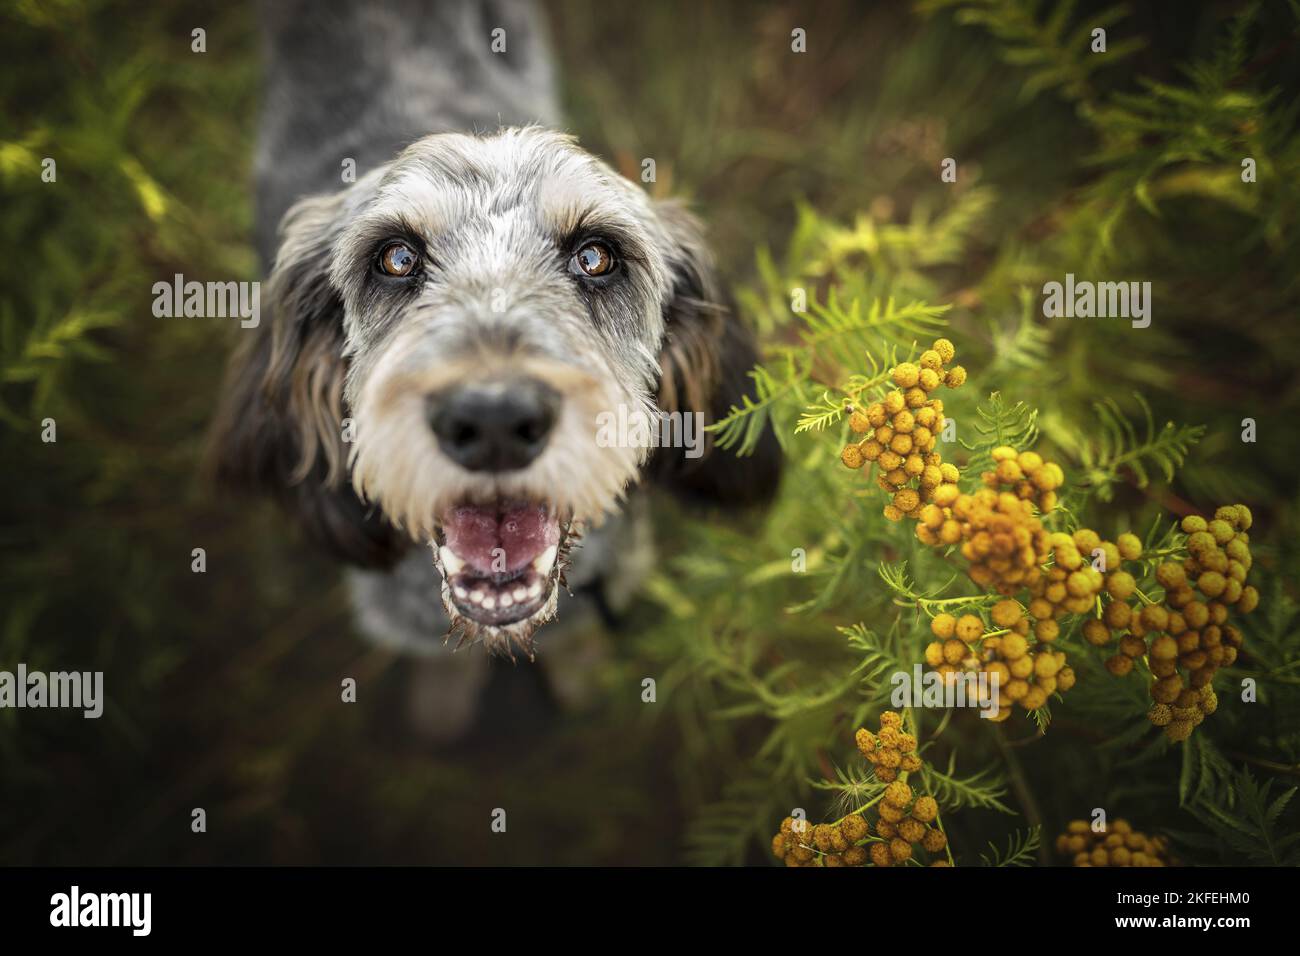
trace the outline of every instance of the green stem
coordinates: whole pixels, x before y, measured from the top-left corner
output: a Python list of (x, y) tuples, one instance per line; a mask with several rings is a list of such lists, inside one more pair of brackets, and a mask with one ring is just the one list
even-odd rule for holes
[(942, 599), (932, 599), (909, 595), (912, 599), (910, 602), (904, 598), (894, 597), (894, 603), (899, 606), (908, 607), (920, 607), (924, 608), (951, 605), (986, 605), (1001, 596), (994, 594), (985, 594)]
[[(1024, 809), (1027, 822), (1032, 826), (1037, 826), (1041, 835), (1042, 829), (1042, 818), (1026, 780), (1019, 760), (1001, 732), (995, 732), (994, 736), (1007, 764), (1011, 785)], [(1045, 844), (1041, 839), (1038, 855), (1040, 865), (1044, 866), (1051, 865)]]

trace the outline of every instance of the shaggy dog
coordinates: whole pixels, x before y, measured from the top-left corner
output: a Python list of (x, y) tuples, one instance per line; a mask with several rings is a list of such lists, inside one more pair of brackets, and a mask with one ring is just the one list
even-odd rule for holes
[(225, 482), (274, 494), (321, 544), (358, 569), (351, 582), (361, 628), (374, 639), (408, 648), (437, 646), (451, 630), (496, 652), (532, 654), (537, 629), (557, 615), (563, 585), (610, 606), (626, 596), (646, 563), (644, 510), (629, 492), (643, 476), (688, 499), (737, 507), (769, 499), (778, 478), (779, 454), (769, 433), (752, 458), (597, 440), (601, 414), (698, 413), (711, 422), (746, 392), (755, 347), (719, 289), (698, 223), (676, 203), (656, 201), (559, 131), (549, 59), (539, 19), (526, 4), (399, 0), (380, 4), (274, 2), (265, 7), (267, 83), (257, 164), (259, 244), (272, 267), (267, 288), (273, 320), (247, 332), (232, 361), (214, 433), (218, 472)]

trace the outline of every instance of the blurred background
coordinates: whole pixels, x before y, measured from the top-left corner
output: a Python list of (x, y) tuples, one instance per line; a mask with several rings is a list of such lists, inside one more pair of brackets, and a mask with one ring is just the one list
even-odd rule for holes
[[(852, 478), (832, 470), (835, 438), (792, 431), (799, 402), (772, 414), (793, 463), (781, 502), (764, 523), (700, 524), (657, 502), (663, 563), (618, 631), (593, 705), (537, 725), (509, 721), (451, 750), (436, 750), (411, 731), (403, 715), (412, 664), (355, 636), (337, 566), (314, 553), (268, 503), (224, 500), (201, 480), (197, 465), (233, 331), (227, 321), (154, 319), (150, 286), (161, 278), (255, 279), (250, 168), (260, 85), (255, 9), (249, 3), (144, 5), (115, 0), (5, 0), (0, 7), (0, 178), (4, 255), (0, 258), (1, 668), (105, 670), (108, 705), (98, 722), (57, 711), (0, 711), (0, 864), (646, 864), (759, 862), (774, 824), (834, 773), (871, 695), (834, 627), (892, 612), (880, 594), (815, 586), (788, 573), (791, 548), (846, 549), (827, 534)], [(707, 221), (723, 272), (771, 348), (787, 341), (788, 289), (859, 273), (864, 297), (894, 293), (942, 304), (976, 391), (1035, 405), (1042, 433), (1087, 481), (1095, 402), (1111, 397), (1140, 421), (1139, 390), (1155, 420), (1205, 427), (1174, 478), (1142, 486), (1124, 461), (1104, 461), (1090, 488), (1100, 531), (1235, 500), (1255, 509), (1254, 547), (1274, 586), (1263, 670), (1294, 661), (1294, 613), (1300, 274), (1300, 51), (1296, 3), (1154, 2), (1111, 8), (1022, 2), (613, 4), (567, 0), (546, 4), (570, 127), (584, 146), (637, 180), (643, 156), (657, 159), (656, 194), (685, 196)], [(1063, 781), (1086, 772), (1173, 827), (1187, 754), (1090, 751), (1109, 726), (1062, 705), (1055, 749), (1039, 744), (1011, 776), (1011, 808), (1050, 827), (1093, 807), (1092, 796), (1073, 801)], [(1040, 285), (1067, 273), (1155, 283), (1154, 326), (1136, 335), (1119, 323), (1044, 322), (1036, 313)], [(1292, 677), (1281, 681), (1264, 725), (1238, 724), (1213, 756), (1294, 782), (1300, 755)], [(975, 808), (948, 833), (975, 851), (1007, 829)], [(1104, 20), (1111, 46), (1105, 58), (1087, 52), (1089, 29)], [(491, 808), (509, 808), (509, 837), (489, 833)], [(1140, 685), (1132, 715), (1110, 714), (1117, 727), (1143, 724)], [(1259, 183), (1240, 184), (1240, 157), (1258, 159)], [(360, 682), (359, 703), (339, 704), (340, 679)], [(1242, 417), (1258, 419), (1260, 443), (1239, 442)], [(959, 158), (958, 183), (939, 182), (944, 157)], [(208, 834), (190, 833), (191, 808), (207, 809)], [(790, 54), (792, 28), (807, 30), (808, 53)], [(657, 678), (659, 703), (641, 703), (644, 676)], [(207, 30), (207, 53), (190, 53), (193, 28)], [(207, 549), (207, 573), (191, 573), (193, 548)], [(40, 181), (45, 156), (57, 158), (57, 183)], [(58, 443), (40, 441), (44, 418), (56, 419)], [(974, 758), (994, 748), (963, 729)]]

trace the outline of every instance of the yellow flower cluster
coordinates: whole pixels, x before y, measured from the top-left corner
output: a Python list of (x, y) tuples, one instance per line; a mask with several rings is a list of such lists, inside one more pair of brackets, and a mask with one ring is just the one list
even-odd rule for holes
[[(876, 831), (880, 841), (870, 843), (869, 852), (871, 862), (878, 867), (902, 865), (913, 859), (915, 846), (919, 846), (930, 854), (939, 854), (947, 848), (947, 839), (942, 830), (930, 825), (937, 820), (939, 809), (937, 802), (932, 796), (916, 796), (907, 784), (900, 780), (888, 785), (879, 807)], [(930, 865), (947, 866), (946, 860), (936, 861)]]
[[(1125, 676), (1144, 658), (1153, 678), (1149, 689), (1153, 702), (1147, 717), (1173, 741), (1183, 741), (1218, 705), (1211, 683), (1218, 668), (1234, 663), (1244, 640), (1239, 628), (1227, 623), (1232, 609), (1247, 614), (1258, 605), (1258, 590), (1246, 583), (1252, 561), (1248, 532), (1253, 517), (1245, 505), (1220, 506), (1212, 520), (1190, 515), (1182, 520), (1188, 555), (1183, 561), (1165, 560), (1156, 567), (1155, 579), (1164, 589), (1163, 599), (1154, 602), (1139, 595), (1139, 605), (1129, 603), (1137, 591), (1133, 576), (1119, 567), (1106, 577), (1105, 592), (1110, 599), (1099, 616), (1084, 623), (1082, 635), (1093, 646), (1104, 647), (1118, 639), (1118, 650), (1105, 663), (1114, 676)], [(1119, 556), (1126, 561), (1142, 557), (1141, 542), (1132, 534), (1119, 536)]]
[[(961, 553), (969, 561), (968, 574), (977, 585), (1008, 595), (1034, 584), (1041, 578), (1040, 566), (1047, 557), (1047, 535), (1029, 500), (1022, 499), (1010, 492), (998, 492), (985, 488), (972, 495), (958, 495), (942, 522), (956, 521)], [(918, 525), (918, 538), (928, 544), (947, 545), (953, 533), (940, 534), (936, 543), (926, 531), (937, 516), (926, 515)]]
[[(934, 548), (958, 547), (973, 583), (1005, 597), (994, 608), (993, 623), (1003, 630), (982, 640), (983, 622), (972, 614), (958, 620), (941, 613), (931, 625), (937, 640), (926, 648), (927, 663), (953, 680), (961, 673), (998, 673), (1003, 699), (1037, 710), (1052, 692), (1068, 690), (1075, 678), (1062, 653), (1050, 649), (1067, 614), (1087, 616), (1081, 632), (1088, 643), (1102, 648), (1118, 638), (1118, 649), (1105, 663), (1112, 675), (1125, 676), (1143, 659), (1152, 673), (1150, 720), (1175, 741), (1184, 740), (1218, 705), (1211, 684), (1217, 669), (1234, 663), (1243, 640), (1240, 630), (1228, 622), (1230, 609), (1247, 614), (1259, 604), (1258, 591), (1249, 584), (1251, 511), (1242, 504), (1219, 507), (1211, 521), (1195, 515), (1183, 519), (1187, 557), (1158, 564), (1155, 577), (1166, 593), (1158, 603), (1139, 593), (1135, 576), (1123, 563), (1143, 560), (1143, 541), (1129, 531), (1108, 542), (1094, 530), (1050, 531), (1042, 520), (1056, 508), (1065, 477), (1062, 467), (1034, 452), (1001, 445), (991, 450), (992, 467), (981, 475), (983, 486), (970, 494), (959, 491), (960, 470), (935, 452), (936, 432), (943, 428), (943, 402), (929, 396), (942, 384), (956, 388), (965, 381), (965, 369), (945, 366), (956, 354), (951, 342), (941, 338), (914, 363), (903, 363), (890, 370), (898, 390), (849, 416), (852, 431), (867, 437), (844, 448), (841, 461), (856, 469), (871, 461), (880, 466), (879, 485), (893, 496), (884, 513), (892, 520), (915, 519), (918, 540)], [(1000, 708), (999, 720), (1010, 714), (1010, 705)]]
[(952, 464), (945, 464), (935, 447), (944, 422), (943, 401), (930, 397), (942, 384), (955, 389), (967, 379), (962, 366), (944, 367), (955, 356), (955, 347), (948, 339), (939, 339), (914, 362), (901, 363), (890, 370), (891, 380), (897, 387), (880, 400), (850, 411), (849, 427), (864, 438), (846, 445), (840, 454), (843, 465), (856, 469), (870, 462), (879, 468), (878, 485), (893, 496), (883, 512), (890, 520), (899, 521), (905, 516), (916, 517), (923, 505), (933, 502), (942, 506), (950, 504), (957, 494), (958, 471)]
[(1055, 509), (1057, 502), (1057, 491), (1064, 483), (1064, 472), (1057, 463), (1045, 462), (1038, 453), (1031, 451), (1018, 452), (1009, 446), (1000, 446), (992, 450), (993, 470), (982, 473), (982, 480), (985, 486), (997, 492), (1010, 491), (1019, 499), (1032, 502), (1040, 513), (1045, 514)]
[[(992, 455), (999, 471), (984, 473), (985, 487), (971, 495), (959, 494), (949, 510), (928, 505), (919, 515), (917, 534), (924, 543), (940, 546), (959, 543), (972, 581), (1003, 595), (1026, 594), (1025, 614), (1014, 600), (997, 604), (993, 623), (1037, 642), (1032, 654), (1020, 661), (1022, 639), (985, 641), (982, 659), (972, 666), (969, 654), (952, 645), (927, 648), (927, 660), (940, 671), (974, 670), (997, 671), (1007, 697), (1032, 711), (1047, 701), (1033, 681), (1023, 687), (1030, 656), (1050, 677), (1042, 684), (1051, 689), (1053, 668), (1065, 674), (1056, 678), (1054, 690), (1064, 691), (1074, 684), (1074, 674), (1057, 655), (1036, 649), (1058, 639), (1063, 616), (1101, 614), (1085, 621), (1081, 633), (1089, 643), (1102, 648), (1117, 639), (1119, 648), (1105, 663), (1112, 675), (1125, 676), (1144, 658), (1153, 677), (1148, 718), (1174, 741), (1184, 740), (1218, 705), (1210, 685), (1218, 668), (1233, 664), (1244, 639), (1239, 629), (1228, 622), (1230, 610), (1248, 613), (1259, 604), (1258, 590), (1247, 583), (1252, 558), (1249, 546), (1250, 510), (1241, 504), (1218, 508), (1212, 521), (1193, 515), (1183, 520), (1188, 556), (1183, 561), (1165, 561), (1156, 568), (1156, 580), (1166, 591), (1162, 602), (1151, 602), (1138, 594), (1137, 579), (1123, 564), (1143, 559), (1143, 542), (1128, 531), (1109, 542), (1087, 527), (1071, 533), (1045, 531), (1038, 510), (1056, 504), (1055, 491), (1064, 479), (1059, 467), (1034, 453), (999, 447)], [(1005, 719), (1011, 709), (1002, 707), (997, 719)], [(943, 614), (934, 620), (946, 628)]]
[(967, 614), (957, 618), (947, 613), (940, 613), (931, 620), (931, 632), (938, 640), (932, 642), (925, 647), (924, 656), (927, 664), (942, 675), (950, 683), (963, 673), (977, 672), (980, 668), (980, 659), (973, 647), (984, 635), (983, 623), (978, 616)]
[(1181, 562), (1166, 561), (1157, 567), (1156, 578), (1165, 590), (1163, 603), (1147, 605), (1129, 624), (1131, 635), (1143, 641), (1153, 681), (1149, 689), (1154, 702), (1147, 717), (1173, 741), (1187, 740), (1194, 728), (1217, 709), (1218, 700), (1211, 685), (1218, 668), (1234, 664), (1244, 639), (1239, 629), (1228, 622), (1231, 611), (1250, 613), (1259, 603), (1258, 589), (1246, 583), (1252, 563), (1248, 531), (1252, 523), (1251, 513), (1245, 505), (1221, 506), (1210, 521), (1198, 516), (1184, 517), (1181, 527), (1187, 535), (1188, 558)]
[[(1104, 541), (1092, 529), (1080, 529), (1073, 534), (1054, 532), (1048, 536), (1051, 565), (1031, 590), (1033, 597), (1029, 605), (1029, 614), (1040, 623), (1047, 621), (1054, 622), (1067, 614), (1086, 614), (1094, 608), (1097, 597), (1109, 583), (1100, 568), (1118, 568), (1120, 551), (1115, 543)], [(1056, 635), (1052, 624), (1045, 624), (1043, 629)], [(1127, 574), (1118, 570), (1112, 584)]]
[[(1010, 716), (1013, 703), (1028, 711), (1045, 706), (1050, 693), (1068, 691), (1075, 683), (1074, 671), (1066, 665), (1066, 655), (1043, 640), (1031, 646), (1026, 637), (1030, 631), (1030, 623), (1015, 600), (1005, 599), (992, 606), (991, 617), (1003, 632), (985, 636), (983, 622), (973, 614), (962, 615), (959, 619), (943, 612), (931, 620), (931, 631), (939, 639), (925, 648), (925, 658), (928, 664), (951, 681), (964, 672), (988, 677), (990, 689), (996, 679), (998, 713), (991, 719), (1002, 722)], [(980, 646), (978, 652), (971, 647), (978, 642)]]
[(1065, 832), (1057, 837), (1056, 848), (1059, 855), (1071, 859), (1073, 867), (1162, 867), (1174, 864), (1169, 852), (1167, 842), (1163, 836), (1150, 837), (1133, 829), (1127, 821), (1117, 818), (1104, 832), (1096, 832), (1083, 820), (1070, 821)]
[(868, 862), (868, 850), (859, 844), (868, 837), (869, 823), (859, 814), (851, 814), (837, 823), (813, 825), (807, 821), (787, 817), (782, 821), (779, 831), (772, 838), (772, 853), (789, 867), (812, 866), (862, 866)]
[(872, 764), (876, 778), (884, 782), (891, 783), (898, 780), (900, 773), (904, 774), (921, 770), (922, 762), (916, 751), (917, 742), (915, 737), (902, 731), (901, 718), (896, 712), (886, 711), (881, 716), (879, 733), (874, 734), (865, 728), (858, 728), (855, 737), (855, 743), (867, 762)]
[[(901, 714), (890, 711), (881, 714), (879, 730), (875, 733), (861, 727), (854, 737), (859, 750), (873, 766), (876, 778), (888, 784), (872, 803), (834, 823), (814, 825), (788, 816), (770, 842), (773, 855), (790, 867), (813, 866), (895, 866), (913, 862), (918, 848), (935, 857), (947, 850), (947, 839), (938, 823), (940, 808), (935, 797), (916, 793), (905, 781), (906, 774), (922, 768), (915, 737), (903, 731)], [(876, 804), (875, 832), (864, 811)], [(930, 866), (950, 866), (947, 857), (932, 860)]]

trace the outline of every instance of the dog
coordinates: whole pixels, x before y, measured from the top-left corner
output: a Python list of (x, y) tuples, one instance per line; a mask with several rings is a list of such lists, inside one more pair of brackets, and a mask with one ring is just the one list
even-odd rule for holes
[[(745, 508), (769, 501), (780, 478), (780, 452), (769, 430), (746, 459), (715, 448), (694, 459), (677, 450), (595, 440), (601, 413), (696, 413), (713, 422), (749, 391), (756, 344), (721, 289), (699, 222), (676, 201), (656, 201), (559, 130), (554, 75), (541, 17), (524, 2), (284, 2), (264, 6), (266, 86), (256, 163), (259, 252), (272, 265), (267, 283), (271, 320), (247, 332), (230, 362), (211, 439), (218, 479), (228, 485), (275, 496), (317, 542), (353, 568), (349, 582), (360, 628), (372, 640), (431, 654), (452, 634), (498, 654), (534, 656), (539, 630), (571, 604), (590, 601), (606, 616), (625, 603), (649, 563), (644, 488), (654, 484), (695, 505)], [(340, 176), (352, 163), (355, 183)]]

